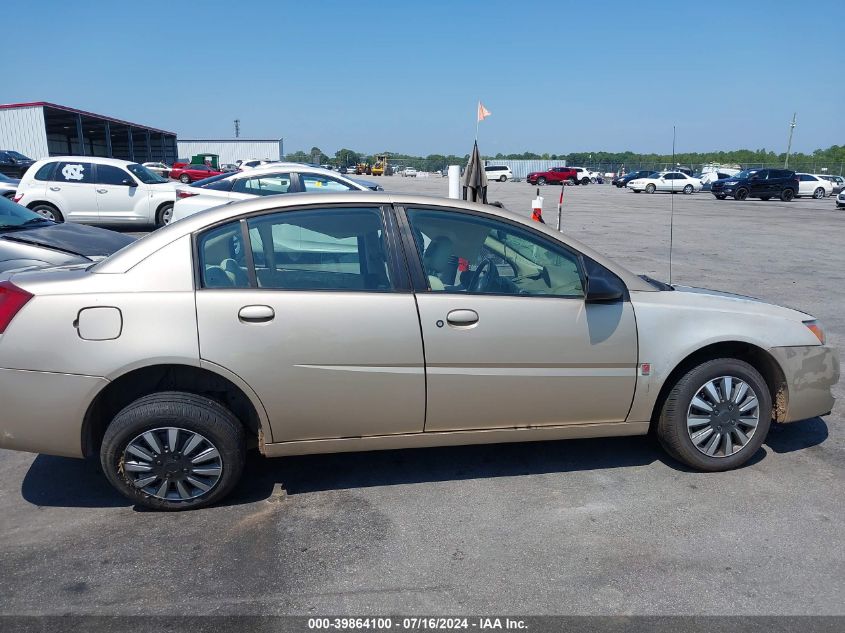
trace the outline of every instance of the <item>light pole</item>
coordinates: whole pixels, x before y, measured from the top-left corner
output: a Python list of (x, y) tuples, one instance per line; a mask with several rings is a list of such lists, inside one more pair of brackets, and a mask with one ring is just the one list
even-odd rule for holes
[(794, 129), (796, 126), (796, 121), (797, 113), (794, 113), (793, 118), (789, 125), (790, 125), (790, 130), (789, 134), (788, 145), (785, 158), (785, 168), (788, 168), (789, 164), (789, 158), (791, 150), (791, 146), (793, 135)]

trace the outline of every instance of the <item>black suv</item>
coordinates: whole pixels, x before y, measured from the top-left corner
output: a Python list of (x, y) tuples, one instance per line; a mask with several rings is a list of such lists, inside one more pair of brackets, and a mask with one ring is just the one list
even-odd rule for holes
[(765, 200), (775, 197), (787, 202), (794, 198), (799, 188), (799, 179), (794, 171), (786, 169), (771, 169), (761, 168), (744, 170), (734, 176), (714, 181), (711, 186), (711, 192), (717, 199), (722, 200), (729, 196), (733, 196), (737, 200), (744, 200), (750, 197)]
[(11, 177), (20, 179), (35, 161), (13, 150), (0, 150), (0, 173)]

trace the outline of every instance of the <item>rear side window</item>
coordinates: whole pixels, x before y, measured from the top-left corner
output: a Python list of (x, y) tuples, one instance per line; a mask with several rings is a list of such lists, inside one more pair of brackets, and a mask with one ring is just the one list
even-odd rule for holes
[(799, 180), (804, 182), (817, 180), (815, 178), (809, 175), (803, 174), (799, 176)]
[(70, 161), (66, 162), (58, 162), (55, 172), (52, 177), (52, 181), (71, 183), (81, 183), (86, 184), (94, 182), (93, 167), (92, 163), (83, 162)]
[(304, 191), (309, 192), (327, 192), (338, 191), (342, 192), (356, 189), (344, 183), (327, 176), (310, 173), (300, 173), (299, 177)]
[(265, 174), (260, 176), (240, 178), (236, 180), (232, 191), (240, 193), (255, 195), (271, 195), (284, 194), (289, 192), (291, 188), (291, 175), (288, 173), (277, 173), (273, 174)]
[(54, 170), (56, 166), (56, 162), (51, 162), (43, 165), (39, 168), (34, 177), (36, 180), (43, 181), (48, 181), (52, 179), (52, 175)]
[(237, 221), (216, 228), (202, 235), (198, 241), (198, 250), (200, 269), (201, 287), (206, 288), (250, 288), (248, 269), (241, 237), (241, 223)]

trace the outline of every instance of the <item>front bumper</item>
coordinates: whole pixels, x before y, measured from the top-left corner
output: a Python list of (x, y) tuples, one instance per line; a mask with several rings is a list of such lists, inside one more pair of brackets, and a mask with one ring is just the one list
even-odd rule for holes
[[(777, 418), (784, 422), (792, 422), (827, 414), (831, 411), (835, 400), (831, 391), (832, 387), (837, 384), (840, 376), (840, 366), (837, 352), (832, 348), (822, 345), (810, 346), (778, 347), (770, 350), (783, 371), (786, 382), (786, 412), (778, 412)], [(778, 408), (782, 403), (774, 403)]]
[(0, 369), (0, 401), (2, 408), (0, 415), (0, 448), (71, 457), (83, 457), (82, 424), (88, 405), (99, 391), (109, 382), (105, 379), (91, 376), (8, 369)]

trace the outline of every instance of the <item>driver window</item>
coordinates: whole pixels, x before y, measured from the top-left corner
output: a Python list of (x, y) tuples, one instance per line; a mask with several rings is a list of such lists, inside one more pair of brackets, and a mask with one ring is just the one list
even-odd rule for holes
[(584, 297), (583, 275), (577, 254), (567, 249), (519, 227), (508, 223), (454, 211), (439, 211), (423, 209), (409, 209), (407, 213), (430, 290), (434, 292), (536, 296)]

